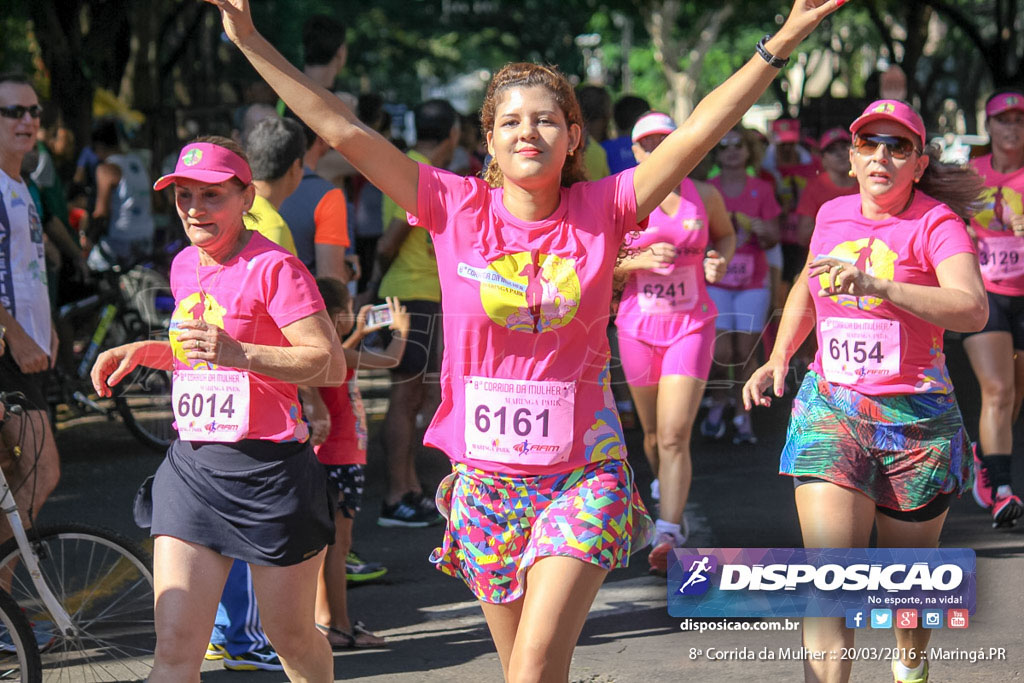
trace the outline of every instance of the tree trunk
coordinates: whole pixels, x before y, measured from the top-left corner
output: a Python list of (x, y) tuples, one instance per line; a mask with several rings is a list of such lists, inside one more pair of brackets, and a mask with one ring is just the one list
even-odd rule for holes
[(44, 64), (50, 76), (52, 106), (59, 108), (61, 121), (73, 131), (80, 146), (88, 143), (92, 118), (92, 104), (94, 87), (83, 70), (82, 49), (82, 33), (80, 23), (82, 0), (64, 0), (60, 2), (37, 1), (29, 3), (29, 11)]

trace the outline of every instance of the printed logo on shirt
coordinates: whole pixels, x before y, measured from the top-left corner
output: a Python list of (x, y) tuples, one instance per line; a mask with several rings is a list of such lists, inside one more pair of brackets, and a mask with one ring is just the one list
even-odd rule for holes
[(1011, 229), (1010, 225), (1012, 217), (1024, 213), (1024, 201), (1021, 194), (1009, 187), (985, 187), (981, 196), (981, 203), (982, 209), (975, 215), (975, 219), (982, 228), (991, 231), (1007, 231)]
[(460, 277), (479, 282), (481, 303), (491, 320), (497, 324), (512, 330), (528, 333), (538, 333), (556, 330), (565, 326), (573, 319), (579, 306), (581, 287), (575, 268), (575, 260), (533, 251), (505, 255), (489, 264), (486, 268), (479, 268), (460, 262), (457, 271)]
[(191, 365), (182, 344), (178, 339), (180, 332), (180, 323), (185, 320), (200, 320), (224, 329), (224, 316), (227, 312), (226, 308), (220, 305), (212, 295), (206, 294), (205, 299), (200, 292), (194, 292), (179, 302), (174, 312), (170, 323), (169, 336), (173, 355), (176, 360), (195, 369), (218, 369), (217, 365), (203, 361), (199, 361)]
[(682, 226), (684, 230), (689, 231), (699, 231), (703, 229), (704, 225), (704, 221), (698, 218), (696, 219), (686, 219), (682, 221)]
[[(859, 269), (875, 277), (892, 281), (895, 275), (895, 264), (899, 256), (878, 238), (871, 237), (839, 243), (829, 252), (828, 256), (854, 265)], [(841, 306), (867, 311), (872, 310), (882, 304), (883, 300), (877, 297), (857, 297), (846, 295), (838, 295), (829, 297)], [(828, 273), (819, 276), (820, 287), (824, 288), (829, 284)]]

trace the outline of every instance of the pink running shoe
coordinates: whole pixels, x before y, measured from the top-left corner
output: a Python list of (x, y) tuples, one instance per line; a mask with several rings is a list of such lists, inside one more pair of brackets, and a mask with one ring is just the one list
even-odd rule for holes
[(1015, 520), (1024, 515), (1024, 504), (1019, 497), (1011, 493), (1000, 497), (997, 492), (992, 507), (993, 528), (1008, 527), (1015, 525)]
[(669, 555), (675, 546), (675, 539), (670, 533), (660, 533), (657, 537), (649, 554), (648, 561), (650, 566), (649, 573), (661, 576), (667, 576), (667, 567)]
[(972, 443), (973, 464), (974, 472), (974, 479), (972, 487), (972, 492), (974, 499), (979, 506), (987, 510), (991, 510), (993, 503), (993, 491), (990, 484), (987, 471), (983, 466), (981, 458), (978, 455), (978, 448), (976, 443)]

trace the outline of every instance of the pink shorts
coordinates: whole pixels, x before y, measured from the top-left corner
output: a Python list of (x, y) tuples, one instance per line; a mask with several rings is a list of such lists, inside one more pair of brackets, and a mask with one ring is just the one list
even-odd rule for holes
[(635, 386), (647, 386), (659, 384), (660, 377), (670, 375), (683, 375), (707, 380), (712, 360), (715, 335), (715, 325), (711, 318), (697, 328), (670, 345), (657, 345), (629, 337), (619, 332), (619, 350), (622, 367), (628, 384)]

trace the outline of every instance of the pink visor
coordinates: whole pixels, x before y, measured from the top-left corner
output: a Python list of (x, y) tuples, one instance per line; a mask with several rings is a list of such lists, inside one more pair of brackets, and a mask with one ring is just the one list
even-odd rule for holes
[(1020, 94), (1011, 92), (998, 95), (991, 98), (986, 105), (986, 117), (992, 117), (997, 116), (1007, 111), (1016, 110), (1024, 112), (1024, 97)]
[(878, 120), (888, 120), (896, 122), (905, 126), (917, 135), (923, 147), (926, 143), (926, 131), (923, 121), (916, 111), (906, 103), (896, 100), (879, 100), (870, 104), (864, 111), (851, 125), (849, 131), (854, 134), (867, 123)]
[(667, 135), (676, 130), (676, 126), (672, 118), (663, 113), (657, 112), (650, 112), (639, 118), (632, 130), (631, 138), (632, 142), (636, 142), (644, 137), (655, 134), (660, 134)]
[(795, 143), (800, 142), (800, 122), (795, 119), (779, 119), (773, 122), (772, 127), (773, 138), (776, 144)]
[(174, 172), (158, 179), (154, 185), (154, 190), (159, 191), (180, 180), (195, 180), (203, 183), (218, 184), (235, 177), (245, 185), (249, 185), (253, 179), (249, 165), (239, 156), (226, 148), (210, 143), (190, 143), (181, 150)]
[(819, 149), (823, 151), (828, 147), (834, 143), (840, 141), (848, 143), (851, 142), (851, 136), (845, 129), (837, 127), (828, 130), (821, 136), (819, 144)]

